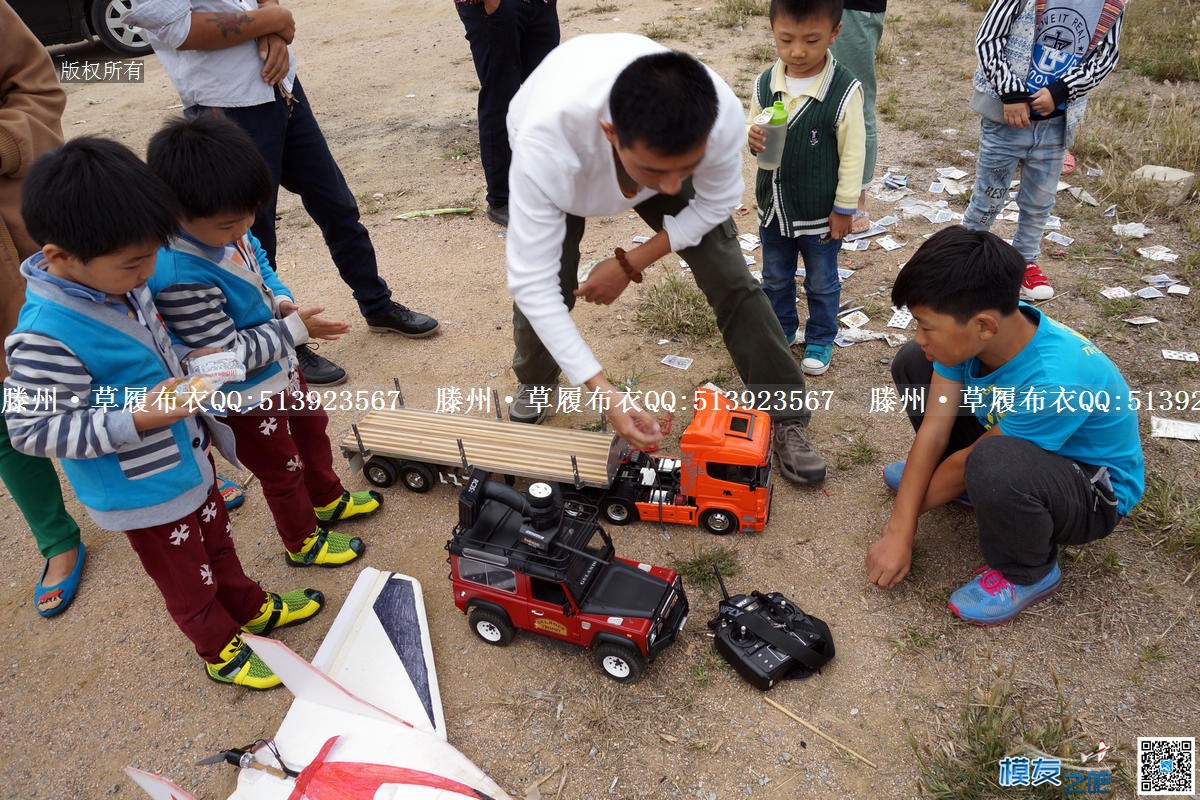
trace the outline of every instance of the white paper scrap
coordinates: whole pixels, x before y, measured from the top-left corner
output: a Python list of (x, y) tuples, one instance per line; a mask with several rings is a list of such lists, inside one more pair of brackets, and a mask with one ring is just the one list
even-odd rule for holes
[(929, 185), (927, 192), (934, 194), (940, 194), (945, 191), (945, 187), (942, 181), (935, 181)]
[(1200, 362), (1200, 356), (1195, 352), (1163, 349), (1162, 352), (1163, 359), (1190, 362)]
[(878, 245), (887, 251), (892, 251), (904, 247), (906, 243), (897, 240), (890, 235), (887, 235), (875, 240)]
[(1100, 291), (1101, 295), (1109, 299), (1115, 299), (1131, 297), (1134, 294), (1124, 287), (1117, 286), (1115, 287), (1108, 287)]
[(1126, 238), (1143, 238), (1154, 231), (1143, 223), (1138, 222), (1136, 223), (1114, 224), (1111, 229), (1115, 235)]
[(1169, 262), (1173, 262), (1177, 260), (1179, 255), (1166, 246), (1160, 245), (1155, 245), (1137, 249), (1138, 254), (1146, 258), (1157, 261)]
[(844, 281), (853, 275), (855, 271), (845, 268), (838, 268), (839, 282)]
[(684, 370), (688, 369), (693, 364), (693, 359), (688, 357), (684, 357), (676, 355), (667, 355), (662, 358), (660, 362), (665, 365), (679, 369)]
[(953, 167), (942, 167), (936, 169), (937, 174), (944, 178), (948, 178), (952, 180), (958, 180), (969, 175), (966, 171)]
[(870, 249), (870, 240), (864, 239), (859, 239), (851, 241), (843, 240), (841, 247), (842, 250), (851, 251), (864, 251)]
[(1200, 441), (1200, 423), (1151, 416), (1151, 436), (1158, 438), (1171, 438), (1183, 440)]
[(636, 244), (643, 244), (649, 241), (651, 237), (643, 235), (632, 236), (632, 241)]
[(1151, 316), (1142, 315), (1129, 318), (1124, 318), (1123, 321), (1136, 326), (1141, 326), (1155, 324), (1159, 322), (1159, 320)]
[(913, 317), (910, 311), (905, 306), (895, 310), (887, 325), (890, 328), (904, 329), (912, 322)]
[(845, 325), (851, 328), (860, 328), (868, 323), (870, 320), (866, 314), (859, 310), (856, 310), (840, 317), (840, 321)]
[(1167, 294), (1183, 296), (1189, 295), (1191, 291), (1191, 287), (1177, 283), (1167, 287)]
[(1164, 293), (1152, 286), (1148, 286), (1141, 289), (1134, 293), (1137, 297), (1145, 299), (1153, 299), (1165, 297)]
[(1068, 246), (1075, 242), (1073, 238), (1057, 232), (1051, 232), (1045, 236), (1046, 239), (1057, 244), (1064, 246)]
[(947, 210), (943, 209), (933, 212), (927, 212), (923, 215), (931, 224), (939, 224), (949, 222), (953, 219), (953, 213)]

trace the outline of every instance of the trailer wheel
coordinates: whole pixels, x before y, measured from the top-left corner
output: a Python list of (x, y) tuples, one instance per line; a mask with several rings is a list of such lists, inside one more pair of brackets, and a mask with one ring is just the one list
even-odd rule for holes
[(395, 464), (389, 459), (373, 455), (366, 463), (363, 468), (363, 474), (370, 483), (381, 488), (387, 488), (394, 484), (398, 475)]
[(703, 512), (699, 518), (699, 526), (715, 535), (724, 535), (736, 532), (739, 527), (738, 519), (731, 513), (722, 509), (710, 509)]
[(602, 508), (603, 516), (610, 522), (616, 525), (625, 525), (637, 519), (636, 509), (632, 503), (622, 498), (610, 498), (603, 501)]
[(513, 626), (505, 616), (490, 609), (478, 607), (473, 607), (468, 614), (469, 625), (479, 638), (489, 644), (497, 646), (505, 646), (511, 642), (515, 633)]
[(620, 683), (631, 683), (636, 681), (644, 674), (646, 660), (634, 646), (618, 644), (614, 642), (605, 642), (596, 648), (593, 659), (597, 667), (608, 677)]
[(429, 491), (435, 482), (432, 470), (425, 464), (418, 462), (404, 462), (399, 468), (399, 476), (406, 488), (414, 493), (424, 493)]

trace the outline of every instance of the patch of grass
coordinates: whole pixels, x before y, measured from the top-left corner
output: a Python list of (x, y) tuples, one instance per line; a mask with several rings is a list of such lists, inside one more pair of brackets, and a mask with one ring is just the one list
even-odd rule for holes
[(708, 12), (708, 19), (719, 28), (735, 28), (744, 24), (749, 17), (762, 17), (767, 15), (769, 4), (766, 0), (718, 0), (712, 10)]
[(599, 0), (590, 7), (583, 9), (583, 13), (598, 15), (612, 13), (619, 11), (619, 5), (614, 2), (608, 2), (605, 0)]
[(742, 570), (735, 548), (724, 546), (707, 548), (695, 554), (691, 558), (679, 561), (674, 564), (674, 569), (692, 586), (707, 588), (718, 586), (713, 570), (714, 565), (720, 570), (723, 577), (738, 575)]
[(754, 45), (743, 51), (743, 57), (751, 62), (764, 64), (774, 62), (778, 56), (774, 44), (763, 42)]
[(1101, 310), (1104, 316), (1111, 320), (1120, 320), (1132, 315), (1141, 307), (1142, 302), (1141, 298), (1135, 297), (1106, 298), (1101, 296)]
[(687, 35), (683, 27), (675, 19), (668, 18), (645, 23), (641, 26), (641, 33), (648, 38), (657, 41), (686, 41)]
[(890, 640), (892, 651), (888, 658), (889, 662), (898, 655), (927, 647), (935, 641), (934, 637), (921, 631), (915, 627), (908, 627), (904, 632)]
[(1141, 0), (1130, 4), (1126, 12), (1125, 31), (1121, 43), (1121, 64), (1155, 80), (1200, 81), (1200, 6), (1193, 0), (1181, 3), (1176, 0)]
[(967, 0), (966, 4), (972, 11), (981, 12), (986, 12), (992, 3), (992, 0)]
[(1139, 660), (1145, 663), (1154, 663), (1167, 661), (1172, 657), (1171, 652), (1163, 640), (1157, 640), (1144, 646), (1139, 653)]
[(860, 433), (853, 438), (848, 449), (839, 460), (839, 469), (847, 469), (852, 466), (865, 466), (874, 463), (878, 458), (878, 450)]
[(898, 111), (900, 103), (898, 90), (890, 89), (882, 96), (877, 96), (876, 107), (876, 111), (878, 115), (890, 121), (895, 121)]
[(710, 646), (702, 650), (701, 661), (692, 664), (690, 669), (693, 679), (701, 686), (706, 686), (714, 674), (718, 674), (728, 668), (726, 663), (714, 647)]
[(1079, 725), (1054, 675), (1056, 694), (1053, 708), (1043, 723), (1031, 723), (1021, 694), (1014, 687), (1014, 669), (994, 668), (987, 686), (968, 687), (956, 730), (941, 732), (923, 741), (909, 729), (908, 740), (918, 760), (919, 780), (925, 796), (937, 800), (991, 800), (995, 798), (1061, 798), (1062, 788), (1047, 786), (1027, 789), (1000, 787), (998, 781), (1000, 758), (1020, 753), (1041, 753), (1065, 758), (1077, 755), (1086, 743)]
[(705, 297), (690, 277), (679, 273), (670, 273), (662, 280), (642, 292), (635, 314), (636, 323), (652, 334), (666, 338), (674, 336), (685, 337), (694, 340), (704, 340), (717, 335), (718, 331), (714, 314)]
[(1152, 471), (1147, 474), (1145, 491), (1141, 500), (1131, 513), (1130, 520), (1135, 528), (1160, 535), (1155, 544), (1165, 544), (1168, 553), (1188, 551), (1200, 557), (1200, 502), (1197, 498), (1194, 487), (1189, 488), (1179, 476), (1162, 474)]

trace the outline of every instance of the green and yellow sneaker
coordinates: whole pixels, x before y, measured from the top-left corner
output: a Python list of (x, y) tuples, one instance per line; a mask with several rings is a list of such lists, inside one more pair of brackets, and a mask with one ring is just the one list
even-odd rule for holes
[(268, 592), (267, 597), (258, 615), (242, 626), (243, 631), (254, 634), (266, 635), (277, 629), (301, 623), (316, 615), (322, 609), (325, 599), (323, 593), (314, 589), (299, 589), (281, 595)]
[(357, 559), (365, 550), (365, 545), (360, 538), (330, 531), (318, 525), (313, 533), (305, 539), (303, 546), (298, 552), (285, 551), (287, 563), (291, 566), (298, 567), (313, 566), (334, 567), (343, 565)]
[(383, 496), (378, 492), (369, 490), (367, 491), (351, 492), (344, 490), (340, 498), (324, 506), (314, 508), (315, 515), (319, 521), (323, 523), (336, 522), (356, 517), (369, 515), (374, 513), (382, 506)]
[(216, 682), (236, 685), (257, 690), (265, 690), (280, 685), (281, 681), (265, 663), (255, 654), (239, 635), (234, 637), (221, 652), (218, 663), (205, 663), (207, 676)]

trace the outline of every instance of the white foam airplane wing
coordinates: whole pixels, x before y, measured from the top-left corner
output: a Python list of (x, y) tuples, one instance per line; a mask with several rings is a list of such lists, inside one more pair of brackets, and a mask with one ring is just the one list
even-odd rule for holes
[[(367, 568), (361, 573), (311, 665), (277, 640), (247, 635), (246, 640), (296, 697), (274, 739), (282, 765), (266, 747), (255, 752), (255, 760), (273, 770), (246, 769), (241, 772), (232, 800), (500, 800), (512, 798), (447, 741), (420, 584), (409, 576)], [(173, 784), (157, 776), (128, 768), (129, 775), (156, 800), (196, 800)], [(278, 771), (280, 765), (300, 775), (288, 778)]]

